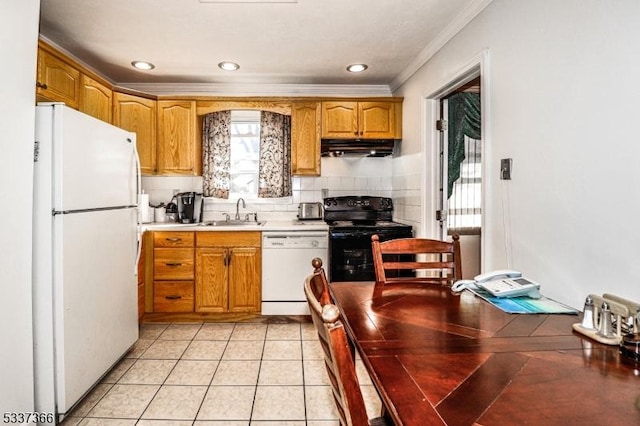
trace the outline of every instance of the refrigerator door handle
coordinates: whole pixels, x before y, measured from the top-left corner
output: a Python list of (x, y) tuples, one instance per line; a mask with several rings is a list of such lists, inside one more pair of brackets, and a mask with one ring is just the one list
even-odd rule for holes
[(69, 214), (86, 213), (103, 211), (116, 210), (135, 208), (137, 208), (137, 205), (125, 205), (121, 206), (102, 207), (96, 208), (81, 209), (63, 210), (52, 210), (52, 215), (54, 216), (62, 214)]

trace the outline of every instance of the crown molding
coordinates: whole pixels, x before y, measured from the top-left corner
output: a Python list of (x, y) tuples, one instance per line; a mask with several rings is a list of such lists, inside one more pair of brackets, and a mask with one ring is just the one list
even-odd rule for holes
[(405, 69), (394, 78), (390, 85), (390, 89), (392, 94), (425, 64), (448, 42), (483, 10), (493, 1), (491, 0), (473, 0), (455, 17), (453, 21), (442, 30), (418, 55)]
[(117, 83), (119, 87), (159, 96), (173, 95), (214, 96), (335, 96), (345, 97), (392, 96), (392, 93), (388, 85), (352, 85), (330, 84), (272, 84), (258, 83), (252, 84), (234, 83)]

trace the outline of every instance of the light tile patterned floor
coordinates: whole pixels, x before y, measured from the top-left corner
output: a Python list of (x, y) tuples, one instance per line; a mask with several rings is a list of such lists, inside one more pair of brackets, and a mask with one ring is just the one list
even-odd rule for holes
[[(311, 323), (173, 323), (169, 324), (142, 324), (140, 337), (132, 349), (74, 410), (64, 421), (63, 425), (155, 425), (178, 426), (187, 425), (246, 426), (250, 425), (271, 426), (331, 426), (339, 424), (315, 328)], [(380, 401), (362, 363), (357, 360), (358, 373), (369, 414), (372, 418), (380, 414)]]

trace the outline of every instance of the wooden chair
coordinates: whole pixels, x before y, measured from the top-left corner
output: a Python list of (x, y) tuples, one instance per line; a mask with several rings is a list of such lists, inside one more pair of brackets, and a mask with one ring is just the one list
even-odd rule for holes
[(305, 279), (304, 288), (313, 322), (317, 330), (319, 339), (325, 356), (325, 365), (332, 387), (334, 399), (340, 419), (341, 425), (348, 426), (383, 425), (387, 424), (383, 417), (368, 419), (363, 398), (356, 373), (354, 355), (353, 350), (343, 325), (339, 319), (340, 315), (338, 308), (331, 301), (328, 286), (321, 259), (315, 257), (312, 262), (314, 273)]
[[(438, 240), (415, 238), (403, 238), (380, 242), (378, 235), (372, 235), (372, 248), (374, 267), (376, 279), (376, 287), (389, 283), (407, 281), (445, 285), (449, 285), (462, 278), (461, 257), (460, 253), (459, 236), (454, 233), (452, 243)], [(402, 271), (426, 271), (426, 274), (414, 277), (388, 277), (387, 271), (391, 270)], [(401, 254), (411, 255), (408, 261), (403, 261)]]

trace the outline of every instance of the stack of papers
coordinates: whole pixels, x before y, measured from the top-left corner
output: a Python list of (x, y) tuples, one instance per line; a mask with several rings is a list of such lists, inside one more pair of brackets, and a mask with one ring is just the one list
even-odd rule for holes
[(509, 298), (505, 297), (501, 298), (493, 296), (488, 292), (479, 288), (467, 288), (467, 289), (488, 302), (505, 312), (515, 314), (578, 314), (578, 310), (543, 296), (537, 299), (526, 296), (513, 297)]

